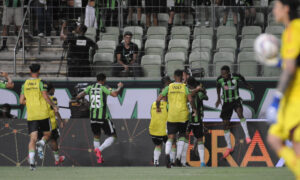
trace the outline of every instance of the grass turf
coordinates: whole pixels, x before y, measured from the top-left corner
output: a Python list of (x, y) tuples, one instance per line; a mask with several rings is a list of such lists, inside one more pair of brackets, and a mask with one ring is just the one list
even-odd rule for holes
[(216, 168), (179, 168), (179, 167), (168, 169), (164, 167), (88, 167), (39, 167), (34, 171), (30, 171), (28, 167), (0, 167), (0, 179), (11, 180), (61, 180), (59, 179), (68, 180), (80, 180), (84, 179), (89, 180), (120, 180), (138, 180), (143, 179), (160, 180), (184, 180), (188, 179), (215, 180), (293, 180), (294, 178), (291, 172), (286, 168), (271, 168), (261, 167), (239, 168), (220, 167)]

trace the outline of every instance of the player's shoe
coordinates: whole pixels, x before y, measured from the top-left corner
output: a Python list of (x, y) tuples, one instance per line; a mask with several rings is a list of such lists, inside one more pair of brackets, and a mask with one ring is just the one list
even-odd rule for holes
[(183, 166), (180, 160), (178, 159), (176, 159), (175, 164), (175, 166), (180, 167), (182, 167)]
[(36, 148), (38, 153), (38, 155), (40, 159), (44, 159), (43, 145), (38, 141), (36, 144)]
[(190, 167), (190, 165), (187, 161), (186, 163), (182, 163), (182, 166), (185, 167)]
[(103, 164), (103, 160), (101, 150), (100, 152), (99, 148), (95, 148), (94, 151), (96, 155), (97, 159), (97, 163), (101, 164), (102, 162)]
[(166, 166), (167, 168), (171, 168), (171, 166), (170, 155), (166, 155), (165, 159), (166, 157)]
[(55, 165), (59, 165), (64, 162), (65, 158), (65, 156), (60, 156), (58, 161), (55, 161)]
[(34, 164), (30, 164), (30, 170), (32, 171), (36, 170), (36, 165)]
[(246, 140), (246, 144), (250, 144), (252, 140), (250, 139), (252, 138), (247, 137)]
[(233, 152), (234, 149), (232, 148), (227, 148), (224, 154), (223, 153), (223, 158), (225, 158), (229, 156), (231, 152)]
[(201, 162), (200, 167), (206, 167), (206, 166), (204, 162)]
[(159, 167), (159, 163), (156, 159), (154, 162), (154, 166), (157, 167)]

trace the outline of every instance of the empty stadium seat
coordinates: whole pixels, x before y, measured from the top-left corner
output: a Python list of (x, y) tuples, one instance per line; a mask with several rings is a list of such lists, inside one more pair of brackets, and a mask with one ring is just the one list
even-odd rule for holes
[(231, 68), (234, 62), (234, 54), (230, 52), (218, 52), (216, 53), (215, 53), (214, 57), (213, 62), (215, 65), (214, 74), (215, 76), (219, 76), (220, 74), (220, 70), (222, 66), (227, 65)]
[(200, 51), (211, 52), (212, 48), (212, 40), (210, 39), (195, 39), (194, 41), (193, 39), (192, 47), (192, 51)]
[(185, 59), (185, 54), (182, 52), (168, 52), (165, 56), (165, 74), (171, 77), (173, 77), (174, 71), (177, 69), (184, 69), (184, 65), (186, 58)]
[(96, 41), (96, 28), (92, 27), (88, 27), (86, 33), (85, 31), (85, 35), (84, 36), (90, 39), (94, 42)]
[(235, 27), (225, 26), (219, 26), (217, 29), (217, 39), (236, 39), (237, 32)]
[(278, 39), (281, 39), (281, 36), (284, 30), (284, 27), (282, 26), (267, 26), (265, 32), (271, 34), (275, 35)]
[(253, 52), (240, 52), (238, 56), (238, 60), (239, 72), (245, 76), (257, 76), (258, 74), (258, 66), (257, 62), (255, 58), (255, 53)]
[(145, 44), (145, 54), (148, 55), (160, 55), (158, 56), (163, 57), (165, 49), (165, 41), (161, 39), (148, 39)]
[(100, 33), (99, 38), (100, 36), (100, 40), (110, 40), (115, 41), (118, 46), (119, 41), (120, 31), (118, 27), (106, 27), (106, 32), (104, 33)]
[(187, 52), (189, 48), (189, 45), (188, 40), (184, 39), (174, 39), (170, 40), (168, 47), (168, 51), (171, 52), (182, 52), (186, 55), (184, 56), (187, 56)]
[(213, 28), (211, 27), (208, 28), (204, 27), (198, 27), (194, 28), (194, 35), (193, 33), (194, 39), (213, 39), (214, 33)]
[(255, 25), (257, 25), (261, 27), (264, 27), (265, 23), (265, 17), (263, 13), (259, 12), (256, 13)]
[(101, 41), (99, 41), (97, 42), (98, 48), (96, 52), (99, 53), (110, 53), (114, 54), (116, 48), (116, 44), (115, 41), (103, 40)]
[(144, 76), (147, 77), (160, 77), (161, 75), (161, 65), (162, 59), (161, 61), (161, 56), (157, 55), (145, 55), (142, 57), (141, 64), (141, 65), (144, 71)]
[(191, 53), (189, 57), (189, 61), (190, 69), (204, 68), (202, 69), (204, 69), (205, 76), (208, 76), (209, 72), (209, 63), (211, 60), (211, 56), (209, 52), (201, 52), (195, 51)]
[(168, 26), (169, 14), (167, 13), (158, 13), (158, 25), (161, 26), (166, 26), (164, 27)]
[(281, 72), (281, 69), (272, 67), (264, 66), (263, 65), (262, 73), (264, 77), (270, 77), (279, 76)]
[(110, 53), (96, 53), (94, 56), (92, 68), (93, 69), (93, 73), (95, 74), (100, 73), (98, 72), (104, 73), (108, 76), (112, 76), (112, 67), (114, 60), (114, 54)]
[(254, 49), (253, 45), (254, 47), (254, 41), (256, 40), (252, 39), (242, 39), (241, 43), (240, 44), (240, 49), (239, 47), (240, 52), (252, 52), (254, 51), (253, 47)]
[(237, 47), (237, 43), (235, 39), (219, 39), (217, 42), (217, 50), (220, 52), (232, 52), (234, 55)]
[(147, 39), (156, 39), (165, 40), (166, 38), (167, 32), (167, 28), (162, 26), (152, 26), (148, 28), (147, 33)]
[(124, 28), (123, 34), (128, 31), (132, 33), (133, 35), (132, 39), (140, 39), (138, 40), (142, 41), (143, 32), (143, 28), (139, 26), (128, 26)]
[(174, 26), (176, 27), (172, 27), (171, 34), (171, 39), (185, 39), (189, 40), (190, 36), (190, 27), (186, 26)]
[(259, 35), (262, 33), (262, 28), (259, 26), (244, 26), (242, 30), (242, 39), (254, 39)]

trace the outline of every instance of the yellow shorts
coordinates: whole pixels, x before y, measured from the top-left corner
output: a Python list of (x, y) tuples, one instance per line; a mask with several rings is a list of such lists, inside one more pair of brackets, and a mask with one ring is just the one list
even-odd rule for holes
[(277, 123), (272, 125), (269, 130), (268, 133), (271, 135), (277, 136), (279, 138), (283, 140), (290, 140), (296, 142), (300, 142), (300, 102), (297, 101), (293, 102), (291, 101), (287, 103), (283, 100), (280, 104), (280, 107), (278, 113), (278, 119)]

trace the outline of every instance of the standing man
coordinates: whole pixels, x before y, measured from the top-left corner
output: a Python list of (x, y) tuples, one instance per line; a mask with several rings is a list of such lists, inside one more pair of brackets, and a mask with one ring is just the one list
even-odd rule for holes
[(6, 89), (4, 88), (8, 89), (12, 89), (14, 88), (14, 84), (12, 80), (8, 75), (9, 74), (5, 72), (1, 72), (0, 75), (0, 76), (4, 77), (7, 81), (5, 81), (1, 80), (0, 83), (0, 89)]
[(246, 85), (248, 89), (252, 90), (253, 88), (247, 82), (243, 76), (239, 74), (231, 73), (230, 70), (229, 66), (224, 65), (221, 69), (221, 76), (218, 77), (217, 82), (217, 96), (218, 98), (216, 104), (215, 102), (216, 109), (221, 103), (221, 87), (223, 93), (222, 98), (223, 102), (222, 109), (220, 117), (222, 118), (224, 126), (224, 134), (227, 145), (227, 148), (224, 154), (223, 153), (223, 158), (225, 158), (234, 150), (231, 145), (230, 134), (230, 120), (234, 109), (237, 114), (240, 120), (241, 125), (245, 134), (246, 139), (246, 143), (250, 145), (251, 141), (248, 131), (246, 119), (244, 118), (243, 113), (242, 100), (239, 95), (239, 82), (241, 81)]
[(30, 141), (28, 146), (29, 150), (29, 162), (31, 170), (35, 170), (35, 154), (36, 144), (38, 136), (38, 131), (43, 132), (43, 136), (41, 141), (36, 145), (43, 147), (49, 139), (51, 135), (51, 131), (49, 115), (48, 104), (53, 108), (54, 112), (58, 112), (58, 108), (51, 100), (48, 95), (47, 90), (47, 85), (39, 78), (40, 68), (40, 64), (33, 64), (28, 68), (30, 68), (31, 78), (26, 80), (22, 87), (20, 98), (20, 103), (26, 105), (27, 110), (27, 114), (28, 132), (30, 136)]
[(192, 107), (193, 111), (193, 116), (196, 116), (197, 112), (191, 95), (188, 89), (184, 83), (182, 83), (182, 78), (183, 70), (176, 70), (174, 73), (175, 82), (170, 84), (165, 88), (159, 96), (156, 101), (157, 108), (157, 112), (161, 112), (160, 106), (160, 102), (163, 97), (168, 96), (169, 112), (168, 111), (167, 126), (168, 140), (166, 144), (166, 150), (165, 148), (166, 158), (166, 167), (171, 169), (170, 155), (172, 144), (175, 138), (177, 133), (179, 133), (179, 137), (177, 147), (176, 164), (180, 164), (180, 160), (181, 154), (183, 150), (185, 135), (187, 124), (189, 112), (187, 104), (187, 101), (189, 101)]
[[(117, 136), (116, 133), (115, 128), (112, 122), (109, 118), (108, 109), (106, 100), (108, 95), (115, 97), (119, 94), (120, 91), (123, 86), (123, 83), (119, 82), (118, 87), (114, 92), (110, 90), (105, 86), (106, 78), (105, 74), (101, 73), (96, 76), (97, 78), (97, 82), (87, 87), (84, 91), (77, 95), (76, 99), (78, 100), (82, 98), (86, 95), (89, 95), (90, 105), (90, 110), (91, 128), (94, 135), (94, 150), (96, 154), (98, 163), (102, 163), (103, 161), (102, 155), (102, 151), (113, 144)], [(108, 137), (107, 137), (100, 147), (100, 142), (101, 128)]]
[[(273, 13), (276, 21), (283, 24), (286, 28), (282, 35), (281, 55), (282, 61), (282, 70), (272, 104), (270, 106), (267, 111), (267, 117), (270, 122), (274, 123), (270, 128), (268, 134), (268, 142), (280, 158), (284, 158), (287, 167), (291, 170), (298, 180), (300, 179), (300, 113), (299, 109), (300, 105), (300, 70), (299, 66), (300, 58), (300, 19), (297, 15), (297, 8), (299, 5), (299, 1), (291, 0), (277, 0), (273, 9)], [(291, 140), (293, 144), (293, 147), (289, 147), (284, 144), (285, 140)]]

